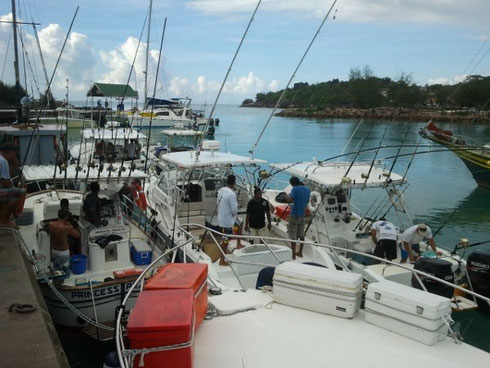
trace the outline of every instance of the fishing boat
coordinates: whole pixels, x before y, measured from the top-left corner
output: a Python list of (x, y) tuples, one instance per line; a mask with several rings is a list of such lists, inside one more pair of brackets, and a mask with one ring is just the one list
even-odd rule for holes
[(81, 131), (81, 139), (80, 143), (75, 145), (70, 148), (71, 161), (85, 166), (91, 162), (111, 163), (116, 165), (122, 161), (136, 165), (136, 167), (144, 167), (145, 161), (145, 149), (147, 137), (138, 130), (129, 128), (120, 128), (118, 122), (108, 122), (107, 128), (89, 129), (85, 129)]
[(137, 111), (133, 113), (133, 117), (141, 128), (163, 128), (161, 127), (170, 128), (175, 126), (184, 127), (190, 127), (202, 125), (206, 125), (206, 119), (202, 112), (194, 112), (191, 107), (191, 99), (187, 98), (174, 98), (167, 100), (148, 98), (146, 106), (142, 111)]
[[(57, 185), (50, 189), (29, 194), (25, 201), (23, 213), (17, 221), (27, 254), (31, 259), (40, 288), (54, 322), (60, 326), (73, 327), (94, 327), (94, 337), (99, 337), (99, 333), (113, 329), (107, 324), (114, 320), (114, 312), (131, 285), (151, 260), (159, 256), (166, 245), (164, 241), (155, 236), (156, 232), (150, 215), (136, 206), (125, 206), (121, 203), (118, 191), (124, 181), (136, 178), (142, 180), (148, 176), (137, 170), (128, 170), (117, 176), (106, 168), (100, 172), (94, 170), (82, 179), (82, 173), (69, 166), (66, 175), (59, 175), (56, 181), (78, 182), (82, 188), (87, 182), (98, 181), (101, 185), (101, 226), (96, 226), (85, 219), (83, 211), (84, 190), (54, 189)], [(50, 230), (49, 223), (58, 219), (61, 199), (69, 200), (69, 209), (74, 219), (73, 224), (81, 235), (79, 243), (74, 239), (71, 246), (70, 269), (55, 269), (51, 261)], [(23, 177), (26, 182), (46, 181), (51, 180), (55, 168), (51, 166), (29, 166), (24, 169)]]
[(425, 127), (420, 129), (419, 134), (423, 137), (438, 143), (448, 148), (461, 158), (473, 176), (479, 186), (490, 188), (490, 144), (479, 144), (469, 138), (454, 135), (452, 131), (439, 128), (430, 120)]

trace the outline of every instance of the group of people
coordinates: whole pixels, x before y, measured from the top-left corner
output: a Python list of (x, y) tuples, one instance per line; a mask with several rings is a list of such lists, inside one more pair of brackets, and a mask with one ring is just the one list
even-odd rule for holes
[[(309, 201), (310, 193), (309, 188), (303, 185), (297, 177), (291, 177), (290, 182), (292, 189), (286, 200), (292, 208), (291, 209), (288, 224), (288, 231), (289, 237), (292, 241), (291, 246), (293, 255), (293, 259), (303, 256), (303, 244), (300, 245), (298, 253), (296, 250), (296, 240), (304, 241), (305, 211)], [(223, 234), (229, 235), (242, 233), (242, 222), (238, 215), (238, 203), (237, 196), (233, 190), (236, 183), (236, 177), (233, 175), (229, 175), (225, 186), (218, 191), (217, 202), (218, 221), (220, 230)], [(254, 196), (247, 204), (244, 230), (255, 237), (267, 236), (267, 230), (271, 230), (272, 225), (271, 214), (271, 206), (268, 200), (262, 197), (262, 190), (257, 187), (254, 190)], [(225, 237), (221, 245), (224, 254), (228, 253), (229, 238)], [(220, 261), (220, 265), (228, 265), (222, 253)], [(237, 250), (243, 247), (239, 238), (237, 241)]]
[[(293, 176), (290, 180), (291, 190), (285, 199), (290, 209), (288, 224), (288, 235), (291, 242), (292, 258), (303, 257), (303, 244), (298, 245), (300, 250), (296, 250), (297, 240), (305, 241), (305, 216), (310, 198), (310, 189), (301, 182), (298, 177)], [(238, 235), (242, 233), (242, 222), (238, 216), (238, 203), (237, 196), (233, 190), (237, 179), (231, 174), (227, 179), (227, 185), (218, 191), (217, 204), (219, 231), (227, 235)], [(252, 198), (247, 205), (244, 230), (254, 237), (266, 236), (271, 227), (271, 207), (267, 199), (263, 198), (261, 189), (256, 187)], [(429, 244), (435, 254), (439, 256), (441, 252), (437, 248), (430, 227), (424, 224), (418, 224), (407, 228), (401, 236), (401, 264), (408, 261), (413, 262), (422, 254), (419, 243), (425, 241)], [(392, 261), (397, 258), (398, 231), (395, 225), (383, 218), (382, 218), (372, 224), (370, 231), (372, 239), (375, 245), (374, 256)], [(223, 254), (228, 254), (229, 237), (225, 237), (222, 243)], [(222, 253), (219, 265), (228, 265)], [(240, 239), (237, 239), (237, 249), (243, 248)]]

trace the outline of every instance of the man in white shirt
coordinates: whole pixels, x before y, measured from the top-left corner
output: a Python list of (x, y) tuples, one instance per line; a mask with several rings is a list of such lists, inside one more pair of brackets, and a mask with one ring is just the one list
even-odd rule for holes
[(407, 256), (411, 262), (415, 262), (421, 254), (419, 243), (420, 242), (425, 240), (431, 247), (434, 253), (439, 256), (443, 253), (437, 251), (436, 243), (435, 243), (430, 227), (424, 224), (418, 224), (406, 229), (402, 236), (403, 245), (405, 249), (405, 252), (402, 251), (402, 257), (401, 262), (403, 263), (407, 261)]
[(397, 231), (395, 226), (384, 218), (381, 218), (380, 220), (373, 223), (371, 230), (371, 236), (376, 246), (374, 251), (374, 255), (378, 257), (387, 259), (391, 261), (397, 257), (396, 245), (397, 243)]
[[(233, 228), (235, 224), (238, 212), (238, 204), (236, 195), (233, 189), (235, 185), (236, 179), (234, 175), (229, 175), (227, 178), (227, 185), (218, 191), (217, 200), (218, 222), (221, 232), (225, 234), (233, 234)], [(224, 253), (228, 252), (227, 248), (228, 248), (229, 238), (224, 238), (221, 246)], [(222, 254), (220, 261), (220, 265), (229, 265)]]

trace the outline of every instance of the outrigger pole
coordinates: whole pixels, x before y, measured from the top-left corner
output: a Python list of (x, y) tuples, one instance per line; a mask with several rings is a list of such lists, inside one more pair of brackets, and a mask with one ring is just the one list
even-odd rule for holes
[(387, 124), (382, 137), (380, 141), (380, 143), (378, 147), (375, 151), (375, 155), (374, 156), (367, 174), (363, 185), (363, 189), (365, 189), (366, 185), (375, 162), (380, 148), (381, 148), (381, 146), (387, 131), (389, 127), (389, 124)]
[(249, 152), (252, 158), (253, 158), (255, 150), (265, 131), (280, 103), (285, 95), (285, 94), (296, 74), (303, 62), (310, 49), (317, 37), (323, 27), (323, 26), (335, 5), (338, 0), (334, 0), (332, 4), (327, 13), (323, 19), (315, 34), (309, 44), (307, 48), (297, 65), (295, 69), (281, 95), (277, 101), (269, 117), (259, 135), (257, 140)]
[[(367, 135), (363, 137), (358, 151), (356, 153), (347, 170), (345, 174), (344, 173), (344, 177), (347, 177), (355, 161), (359, 155), (367, 139), (370, 135), (373, 129), (374, 125), (372, 125)], [(380, 149), (378, 148), (377, 148), (378, 150)]]

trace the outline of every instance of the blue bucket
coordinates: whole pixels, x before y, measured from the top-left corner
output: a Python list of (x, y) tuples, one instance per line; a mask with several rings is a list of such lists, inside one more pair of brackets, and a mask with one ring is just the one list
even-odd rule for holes
[(85, 273), (87, 264), (87, 256), (82, 254), (75, 254), (70, 257), (70, 267), (71, 271), (75, 274), (81, 274)]

